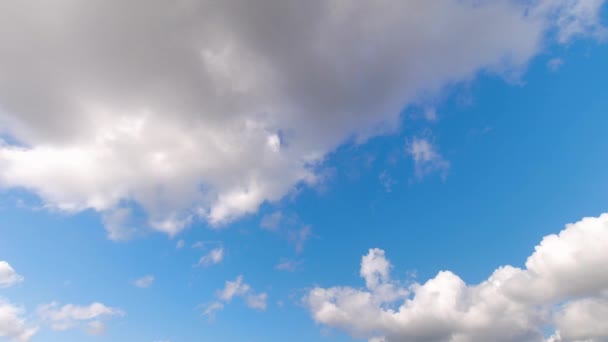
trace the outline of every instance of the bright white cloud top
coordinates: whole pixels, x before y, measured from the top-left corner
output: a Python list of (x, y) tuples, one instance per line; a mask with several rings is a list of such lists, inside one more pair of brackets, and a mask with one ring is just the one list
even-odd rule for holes
[(361, 277), (365, 279), (366, 289), (348, 287), (313, 288), (304, 299), (316, 322), (345, 331), (358, 338), (368, 338), (372, 341), (451, 341), (455, 342), (474, 341), (544, 341), (543, 328), (553, 326), (557, 331), (548, 341), (582, 341), (601, 342), (608, 338), (608, 269), (608, 213), (595, 218), (587, 218), (569, 225), (557, 235), (546, 236), (527, 259), (525, 269), (509, 266), (500, 267), (486, 280), (479, 284), (469, 285), (451, 271), (442, 271), (424, 284), (403, 285), (389, 276), (391, 265), (382, 250), (372, 248), (361, 262)]
[(357, 141), (396, 128), (401, 108), (439, 91), (447, 85), (472, 79), (481, 69), (511, 78), (517, 75), (552, 36), (564, 44), (577, 35), (604, 36), (597, 14), (603, 0), (476, 1), (470, 0), (355, 1), (317, 0), (286, 3), (272, 0), (184, 1), (56, 1), (49, 3), (27, 0), (0, 3), (1, 32), (0, 129), (7, 138), (0, 143), (0, 186), (25, 188), (37, 194), (47, 208), (75, 212), (91, 208), (102, 213), (111, 240), (130, 239), (142, 225), (132, 220), (133, 205), (144, 209), (150, 227), (174, 236), (196, 219), (217, 226), (257, 210), (264, 201), (277, 201), (299, 184), (313, 184), (319, 181), (318, 168), (325, 155), (353, 136)]

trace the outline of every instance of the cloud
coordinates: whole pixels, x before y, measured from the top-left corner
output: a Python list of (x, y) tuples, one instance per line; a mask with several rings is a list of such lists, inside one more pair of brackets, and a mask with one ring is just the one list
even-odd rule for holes
[(176, 245), (176, 249), (182, 249), (185, 245), (185, 241), (182, 239), (181, 239), (177, 241)]
[[(509, 77), (520, 73), (555, 31), (564, 43), (577, 36), (600, 37), (600, 0), (479, 1), (467, 0), (362, 1), (316, 0), (288, 3), (266, 0), (252, 2), (243, 0), (170, 2), (155, 0), (40, 3), (32, 0), (2, 2), (0, 9), (2, 52), (0, 56), (0, 132), (12, 138), (0, 144), (0, 186), (24, 188), (38, 195), (47, 209), (71, 212), (93, 209), (112, 219), (114, 210), (133, 207), (145, 213), (148, 227), (173, 236), (197, 220), (216, 227), (256, 211), (263, 202), (276, 202), (299, 186), (319, 183), (318, 169), (325, 156), (347, 140), (364, 141), (369, 137), (396, 130), (403, 107), (416, 102), (422, 94), (432, 94), (453, 83), (471, 81), (481, 70)], [(126, 227), (106, 219), (110, 237), (122, 239)]]
[(104, 334), (106, 330), (105, 324), (101, 321), (92, 321), (87, 324), (87, 326), (86, 330), (88, 334), (96, 336), (99, 336)]
[(549, 340), (554, 341), (570, 342), (581, 341), (601, 342), (608, 341), (608, 305), (608, 295), (603, 298), (590, 298), (567, 303), (555, 316), (555, 324), (558, 332)]
[(300, 266), (302, 262), (300, 261), (282, 258), (281, 260), (275, 267), (276, 270), (291, 272), (294, 272)]
[(450, 167), (450, 163), (444, 159), (429, 140), (424, 138), (414, 138), (406, 144), (406, 151), (412, 158), (414, 160), (416, 177), (420, 179), (433, 172), (439, 172), (443, 178), (445, 178)]
[(380, 173), (378, 178), (385, 191), (389, 193), (392, 192), (393, 186), (397, 184), (397, 181), (385, 170)]
[(216, 311), (220, 311), (224, 309), (224, 304), (220, 302), (214, 302), (209, 305), (207, 305), (204, 309), (203, 314), (209, 317), (210, 319), (214, 318), (215, 314)]
[(101, 303), (93, 303), (87, 306), (79, 306), (71, 304), (60, 306), (59, 303), (53, 302), (52, 303), (39, 305), (37, 309), (37, 314), (40, 319), (49, 324), (51, 330), (62, 331), (74, 328), (86, 323), (86, 331), (96, 333), (106, 329), (100, 320), (118, 316), (123, 316), (124, 312), (120, 309), (108, 307)]
[(38, 332), (38, 327), (30, 326), (23, 317), (24, 311), (23, 309), (8, 302), (0, 298), (0, 338), (5, 338), (11, 341), (20, 342), (27, 342)]
[(263, 216), (260, 222), (260, 227), (265, 230), (278, 234), (294, 245), (296, 252), (300, 253), (304, 250), (304, 246), (308, 240), (312, 237), (312, 227), (305, 224), (295, 215), (286, 214), (280, 211), (278, 211), (271, 214), (267, 214)]
[(283, 214), (279, 211), (278, 211), (271, 214), (267, 214), (263, 216), (261, 221), (259, 226), (263, 229), (271, 231), (278, 231), (283, 220)]
[(213, 249), (199, 259), (198, 265), (206, 267), (211, 265), (220, 263), (223, 259), (224, 255), (224, 249), (223, 247), (219, 247), (214, 249)]
[(555, 72), (559, 70), (563, 65), (564, 64), (564, 60), (560, 58), (552, 58), (547, 62), (547, 66), (550, 71)]
[(595, 218), (586, 218), (576, 223), (567, 225), (559, 234), (546, 236), (527, 259), (526, 267), (522, 269), (507, 265), (496, 269), (489, 278), (478, 284), (467, 284), (451, 271), (441, 271), (433, 278), (422, 284), (401, 285), (390, 277), (391, 265), (381, 249), (372, 249), (362, 259), (360, 274), (366, 284), (365, 290), (348, 287), (314, 288), (303, 299), (315, 322), (346, 331), (355, 337), (381, 341), (450, 341), (454, 342), (477, 341), (545, 341), (543, 331), (554, 327), (557, 333), (547, 341), (583, 341), (600, 342), (608, 339), (608, 326), (604, 323), (608, 308), (608, 270), (605, 266), (608, 262), (608, 213)]
[(154, 282), (155, 281), (155, 277), (151, 275), (147, 275), (143, 277), (135, 280), (134, 282), (133, 280), (133, 285), (140, 288), (147, 288), (151, 286)]
[(310, 225), (306, 225), (299, 229), (288, 231), (288, 239), (295, 245), (295, 249), (297, 253), (301, 253), (303, 251), (305, 243), (309, 240), (312, 235), (312, 229)]
[(16, 273), (16, 272), (7, 261), (0, 261), (0, 288), (5, 288), (13, 286), (24, 281), (24, 277)]
[(243, 282), (243, 275), (239, 275), (234, 281), (226, 281), (223, 289), (218, 291), (216, 296), (218, 300), (204, 307), (203, 315), (204, 314), (211, 318), (214, 316), (215, 312), (224, 309), (224, 303), (230, 303), (234, 297), (238, 297), (242, 298), (248, 307), (254, 309), (262, 311), (267, 308), (267, 294), (263, 292), (261, 293), (256, 293), (249, 284)]

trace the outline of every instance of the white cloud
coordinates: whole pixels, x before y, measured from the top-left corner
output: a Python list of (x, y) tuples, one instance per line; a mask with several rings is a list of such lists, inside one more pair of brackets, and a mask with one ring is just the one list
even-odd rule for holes
[(216, 311), (219, 311), (224, 309), (224, 304), (220, 302), (214, 302), (209, 305), (206, 306), (203, 312), (203, 314), (209, 317), (209, 318), (213, 318), (215, 314)]
[(133, 281), (133, 285), (140, 288), (147, 288), (151, 286), (154, 282), (155, 281), (155, 277), (151, 275), (147, 275), (145, 276), (140, 278)]
[(5, 338), (11, 341), (20, 342), (28, 342), (37, 333), (38, 328), (28, 324), (23, 316), (24, 312), (23, 309), (8, 302), (0, 298), (0, 338)]
[(105, 329), (101, 320), (117, 316), (123, 316), (124, 312), (120, 309), (108, 307), (101, 303), (93, 303), (87, 306), (79, 306), (71, 304), (60, 306), (59, 303), (53, 302), (38, 306), (37, 311), (38, 316), (42, 321), (47, 322), (52, 330), (62, 331), (77, 327), (86, 324), (86, 331), (95, 333)]
[(258, 294), (252, 294), (246, 297), (246, 303), (248, 307), (259, 310), (265, 310), (267, 307), (267, 294), (265, 293), (262, 293)]
[(0, 261), (0, 288), (5, 288), (10, 287), (22, 282), (24, 279), (24, 277), (18, 274), (11, 266), (8, 262), (4, 261)]
[(177, 241), (176, 245), (176, 249), (182, 249), (185, 245), (185, 241), (182, 239), (181, 239)]
[(198, 265), (203, 266), (209, 266), (211, 265), (220, 263), (223, 259), (224, 255), (224, 251), (223, 247), (220, 247), (213, 249), (199, 259)]
[(314, 320), (322, 324), (343, 330), (356, 337), (382, 341), (449, 341), (453, 342), (478, 341), (545, 341), (543, 331), (554, 326), (558, 331), (549, 341), (581, 341), (600, 342), (608, 340), (608, 328), (606, 324), (608, 291), (608, 241), (608, 213), (596, 218), (586, 218), (574, 224), (570, 224), (558, 235), (546, 236), (528, 259), (524, 269), (508, 266), (497, 268), (488, 279), (478, 284), (469, 285), (451, 271), (442, 271), (424, 284), (400, 285), (389, 277), (391, 267), (382, 250), (372, 249), (361, 261), (361, 276), (366, 280), (366, 289), (357, 289), (349, 287), (313, 288), (304, 299)]
[(608, 298), (590, 298), (567, 303), (555, 316), (555, 323), (558, 333), (553, 337), (553, 341), (570, 342), (582, 341), (599, 342), (603, 342), (608, 341)]
[(438, 172), (445, 178), (450, 167), (450, 163), (444, 159), (429, 140), (424, 138), (414, 138), (407, 143), (406, 149), (407, 153), (411, 156), (415, 164), (415, 171), (416, 177), (420, 179), (433, 172)]
[(31, 0), (1, 2), (0, 9), (3, 72), (0, 78), (0, 130), (21, 143), (0, 145), (0, 187), (22, 187), (39, 195), (47, 208), (73, 212), (91, 208), (104, 214), (111, 238), (124, 239), (132, 227), (113, 220), (116, 209), (133, 206), (147, 213), (148, 226), (173, 236), (197, 219), (216, 226), (256, 211), (263, 201), (277, 201), (299, 184), (314, 184), (321, 176), (316, 172), (325, 155), (353, 136), (358, 142), (396, 128), (402, 108), (417, 101), (419, 94), (432, 94), (449, 84), (471, 80), (481, 69), (510, 77), (521, 72), (531, 58), (539, 53), (549, 32), (556, 30), (562, 43), (581, 35), (600, 36), (599, 12), (600, 0), (475, 1), (471, 0), (358, 1), (320, 0), (286, 3), (274, 0), (247, 1), (243, 0), (170, 2), (154, 0), (41, 3)]
[(224, 309), (224, 303), (229, 303), (233, 298), (238, 297), (242, 298), (247, 306), (253, 309), (262, 311), (266, 309), (267, 305), (267, 294), (263, 292), (261, 293), (256, 293), (249, 284), (243, 282), (243, 275), (239, 275), (234, 281), (226, 281), (223, 289), (217, 292), (218, 301), (212, 303), (206, 306), (203, 313), (211, 318), (213, 317), (215, 312)]

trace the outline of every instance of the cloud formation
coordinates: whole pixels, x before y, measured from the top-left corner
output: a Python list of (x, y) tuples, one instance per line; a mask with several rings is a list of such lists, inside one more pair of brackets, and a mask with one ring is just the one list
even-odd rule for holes
[(238, 297), (242, 298), (247, 306), (250, 308), (263, 311), (267, 308), (267, 292), (256, 293), (251, 287), (251, 286), (243, 281), (243, 276), (239, 275), (234, 281), (226, 281), (223, 289), (217, 292), (217, 298), (218, 300), (208, 305), (204, 309), (203, 314), (207, 315), (210, 319), (214, 316), (215, 312), (224, 309), (225, 303), (231, 302), (233, 298)]
[(145, 276), (140, 278), (133, 281), (133, 285), (140, 288), (147, 288), (151, 286), (154, 282), (155, 281), (155, 277), (151, 275), (147, 275)]
[(414, 162), (415, 172), (416, 177), (420, 179), (433, 172), (440, 172), (441, 177), (445, 178), (450, 167), (450, 163), (446, 160), (443, 157), (429, 139), (423, 138), (415, 138), (407, 143), (406, 152), (410, 155)]
[(37, 194), (48, 209), (75, 212), (91, 208), (103, 214), (110, 239), (128, 239), (137, 228), (127, 224), (133, 208), (147, 213), (147, 226), (173, 236), (197, 219), (216, 227), (257, 210), (264, 201), (276, 202), (299, 185), (319, 182), (318, 167), (325, 155), (349, 139), (359, 141), (397, 128), (402, 108), (450, 84), (470, 80), (481, 70), (508, 76), (519, 73), (553, 35), (562, 44), (577, 36), (604, 36), (598, 15), (603, 0), (465, 1), (448, 0), (372, 1), (311, 0), (302, 2), (226, 0), (136, 1), (22, 1), (5, 1), (0, 4), (0, 66), (0, 136), (8, 137), (0, 142), (0, 186), (25, 188)]
[(37, 333), (38, 329), (37, 327), (33, 327), (28, 324), (23, 316), (24, 310), (20, 307), (14, 305), (0, 298), (0, 338), (5, 338), (11, 341), (20, 342), (28, 342)]
[(224, 249), (223, 247), (219, 247), (213, 249), (199, 259), (198, 265), (204, 267), (220, 263), (223, 259), (224, 255)]
[(18, 274), (11, 266), (8, 262), (4, 261), (0, 261), (0, 288), (5, 288), (10, 287), (22, 282), (24, 279), (24, 277)]
[(47, 304), (39, 305), (36, 311), (39, 318), (43, 321), (49, 324), (51, 329), (57, 331), (63, 331), (78, 327), (85, 327), (86, 331), (95, 335), (105, 332), (105, 326), (102, 320), (118, 316), (123, 316), (124, 312), (117, 308), (109, 307), (101, 303), (96, 302), (86, 306), (81, 306), (70, 304), (62, 305), (61, 307), (59, 303), (54, 302)]
[(467, 284), (451, 271), (442, 271), (423, 284), (415, 283), (408, 286), (401, 285), (389, 276), (391, 265), (381, 249), (372, 249), (362, 258), (360, 275), (365, 279), (366, 289), (358, 289), (349, 287), (315, 288), (308, 293), (304, 301), (316, 322), (345, 331), (358, 338), (367, 338), (371, 341), (446, 341), (454, 342), (493, 341), (515, 342), (524, 341), (546, 341), (542, 329), (552, 328), (556, 331), (547, 341), (573, 342), (578, 341), (601, 342), (608, 340), (608, 272), (608, 260), (608, 213), (595, 218), (586, 218), (576, 223), (567, 225), (559, 234), (546, 236), (528, 258), (523, 269), (507, 265), (496, 269), (488, 279), (479, 284)]

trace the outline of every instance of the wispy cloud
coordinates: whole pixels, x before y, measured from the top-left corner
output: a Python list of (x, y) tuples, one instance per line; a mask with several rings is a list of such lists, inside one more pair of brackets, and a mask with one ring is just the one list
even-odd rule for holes
[(132, 284), (137, 287), (140, 288), (147, 288), (151, 286), (154, 282), (155, 281), (155, 277), (151, 275), (147, 275), (133, 281)]

